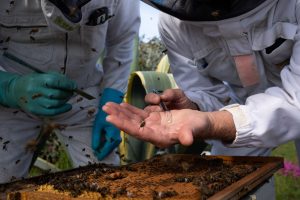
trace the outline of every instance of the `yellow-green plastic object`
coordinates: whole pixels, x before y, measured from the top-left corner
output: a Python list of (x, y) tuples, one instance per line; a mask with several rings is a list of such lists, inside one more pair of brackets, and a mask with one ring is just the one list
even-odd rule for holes
[[(167, 89), (171, 88), (173, 89), (178, 88), (172, 74), (170, 72), (170, 66), (167, 55), (164, 55), (158, 65), (155, 71), (133, 71), (129, 79), (127, 92), (125, 96), (124, 101), (133, 105), (140, 108), (144, 108), (146, 104), (144, 100), (145, 95), (150, 92), (153, 92), (153, 88), (159, 92), (162, 92)], [(121, 131), (122, 142), (119, 146), (120, 155), (121, 159), (121, 165), (142, 161), (148, 159), (152, 157), (156, 154), (158, 150), (155, 146), (150, 143), (139, 140)], [(168, 153), (174, 153), (199, 154), (206, 148), (207, 144), (203, 141), (197, 139), (191, 146), (187, 147), (178, 144), (168, 148)]]
[[(172, 75), (165, 73), (153, 71), (137, 71), (132, 73), (129, 79), (128, 88), (126, 96), (125, 101), (135, 106), (143, 109), (146, 105), (144, 98), (146, 94), (151, 92), (155, 89), (161, 92), (169, 88), (177, 88), (177, 86)], [(147, 142), (142, 141), (135, 138), (123, 132), (121, 133), (122, 141), (119, 147), (121, 159), (121, 164), (126, 164), (141, 161), (152, 157), (156, 152), (155, 146)]]
[(157, 66), (156, 70), (157, 72), (170, 73), (170, 64), (168, 58), (167, 54), (166, 56), (165, 54), (161, 59), (158, 65)]

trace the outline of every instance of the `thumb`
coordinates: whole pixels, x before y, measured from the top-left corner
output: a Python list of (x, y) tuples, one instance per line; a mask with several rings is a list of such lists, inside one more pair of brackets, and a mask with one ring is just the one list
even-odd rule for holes
[(189, 128), (183, 128), (179, 130), (179, 134), (178, 137), (179, 143), (185, 146), (189, 146), (192, 145), (194, 140), (192, 130)]
[(109, 126), (105, 128), (105, 133), (101, 136), (106, 138), (104, 139), (106, 140), (102, 140), (101, 144), (99, 145), (98, 149), (95, 153), (95, 154), (99, 160), (102, 160), (107, 156), (119, 145), (121, 141), (120, 132), (117, 128), (110, 126)]
[(150, 93), (146, 95), (145, 98), (145, 102), (149, 104), (155, 105), (159, 104), (161, 100), (160, 95), (154, 93)]
[(101, 131), (101, 126), (99, 122), (98, 124), (96, 120), (94, 123), (94, 124), (92, 132), (92, 147), (95, 151), (96, 150), (99, 148), (100, 144), (101, 135), (102, 135), (101, 133), (102, 129)]
[(183, 97), (184, 96), (185, 96), (183, 92), (181, 90), (177, 89), (167, 89), (161, 94), (160, 98), (164, 101), (169, 102), (167, 101), (172, 101), (176, 100), (175, 101)]

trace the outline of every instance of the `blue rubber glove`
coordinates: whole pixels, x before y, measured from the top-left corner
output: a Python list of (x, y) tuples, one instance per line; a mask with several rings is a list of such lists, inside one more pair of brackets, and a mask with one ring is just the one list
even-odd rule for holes
[(26, 111), (37, 115), (44, 116), (52, 116), (63, 113), (69, 111), (72, 107), (72, 105), (65, 103), (70, 99), (73, 94), (73, 90), (77, 87), (75, 82), (67, 78), (65, 75), (53, 72), (49, 73), (32, 73), (24, 75), (20, 75), (2, 71), (0, 71), (0, 104), (14, 108), (20, 108)]
[(121, 92), (117, 90), (110, 88), (105, 88), (102, 94), (99, 104), (99, 109), (95, 119), (93, 128), (92, 137), (92, 147), (94, 151), (95, 156), (100, 160), (102, 160), (108, 155), (119, 145), (121, 141), (120, 130), (110, 123), (106, 121), (106, 117), (107, 115), (102, 109), (102, 108), (106, 102), (114, 102), (120, 104), (123, 100), (124, 94)]

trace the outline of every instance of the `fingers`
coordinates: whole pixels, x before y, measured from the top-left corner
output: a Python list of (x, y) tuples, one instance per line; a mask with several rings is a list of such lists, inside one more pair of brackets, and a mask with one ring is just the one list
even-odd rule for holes
[(103, 127), (103, 129), (97, 133), (96, 134), (100, 136), (94, 137), (93, 136), (93, 140), (96, 139), (98, 139), (98, 144), (97, 146), (93, 146), (94, 152), (99, 160), (101, 160), (105, 158), (107, 156), (120, 144), (121, 140), (120, 134), (120, 130), (117, 129), (113, 126), (110, 125), (108, 126)]
[(113, 121), (114, 122), (108, 121), (114, 124), (116, 123), (118, 128), (122, 127), (121, 129), (123, 130), (123, 123), (119, 123), (126, 121), (126, 123), (132, 125), (130, 126), (134, 126), (139, 127), (140, 123), (148, 116), (148, 113), (142, 110), (132, 106), (126, 103), (118, 104), (111, 102), (107, 102), (102, 108), (104, 112), (105, 112), (115, 120)]
[(49, 88), (54, 88), (66, 90), (73, 90), (77, 88), (76, 82), (66, 77), (65, 75), (57, 73), (46, 73), (48, 74), (43, 74), (41, 75), (44, 80), (44, 85)]
[(69, 98), (71, 98), (73, 94), (74, 93), (70, 90), (66, 90), (56, 89), (49, 88), (45, 89), (45, 87), (42, 92), (43, 92), (44, 96), (45, 96), (50, 99), (61, 99), (61, 100), (65, 99), (69, 100)]
[(145, 106), (144, 111), (146, 111), (147, 113), (156, 112), (160, 112), (164, 110), (158, 105), (151, 105), (146, 107)]
[(120, 104), (121, 106), (129, 111), (135, 115), (137, 115), (143, 118), (143, 119), (147, 118), (149, 114), (147, 112), (142, 109), (140, 109), (127, 103), (124, 103)]
[[(152, 104), (149, 106), (158, 105), (159, 105), (160, 102), (163, 101), (169, 109), (179, 109), (184, 108), (184, 106), (180, 105), (182, 100), (186, 100), (187, 98), (181, 89), (167, 89), (162, 93), (160, 94), (150, 93), (146, 95), (145, 100), (147, 103)], [(145, 110), (148, 112), (160, 111), (162, 111), (157, 108), (153, 107), (147, 107)]]
[(95, 150), (99, 148), (101, 139), (101, 133), (100, 129), (101, 131), (100, 123), (97, 121), (95, 121), (92, 132), (92, 148)]
[(28, 96), (28, 100), (32, 100), (33, 101), (43, 99), (56, 100), (65, 101), (65, 102), (69, 100), (73, 95), (73, 92), (69, 90), (64, 90), (48, 88), (44, 88), (39, 86), (29, 86), (32, 88), (29, 88), (26, 92), (26, 96)]
[(161, 113), (157, 112), (152, 112), (148, 117), (148, 113), (143, 116), (147, 118), (141, 118), (142, 114), (147, 112), (142, 112), (143, 110), (133, 107), (128, 104), (122, 104), (120, 105), (112, 103), (107, 103), (103, 108), (104, 111), (108, 113), (106, 120), (114, 125), (128, 134), (141, 140), (150, 142), (159, 147), (167, 147), (177, 142), (179, 140), (174, 141), (173, 137), (173, 133), (167, 133), (168, 127), (161, 124)]
[(69, 104), (64, 104), (58, 107), (52, 108), (39, 107), (35, 106), (34, 107), (28, 106), (25, 108), (24, 109), (34, 114), (42, 116), (52, 116), (64, 113), (72, 109), (72, 106)]
[(127, 132), (134, 136), (138, 135), (140, 126), (140, 122), (134, 121), (129, 118), (120, 116), (112, 115), (108, 115), (105, 120), (111, 123), (117, 127), (118, 129), (122, 130), (127, 133)]
[(68, 104), (63, 104), (65, 105), (61, 105), (61, 106), (49, 109), (45, 109), (45, 113), (42, 115), (47, 115), (52, 116), (64, 113), (72, 109), (72, 105)]
[(145, 102), (152, 105), (158, 105), (160, 103), (161, 99), (159, 94), (151, 93), (150, 93), (146, 95), (145, 98)]
[(63, 105), (69, 100), (65, 99), (50, 99), (43, 97), (41, 97), (36, 99), (35, 98), (34, 103), (38, 104), (41, 107), (48, 109), (61, 107)]
[(186, 96), (184, 94), (182, 91), (183, 90), (177, 89), (166, 89), (160, 96), (161, 99), (166, 102), (171, 101), (176, 101), (181, 98)]
[[(110, 102), (106, 103), (103, 107), (103, 111), (107, 113), (108, 115), (106, 118), (107, 121), (113, 124), (118, 128), (129, 134), (142, 140), (148, 141), (150, 140), (148, 136), (150, 136), (153, 131), (152, 127), (148, 128), (148, 124), (147, 120), (149, 119), (148, 113), (141, 109), (139, 109), (126, 103), (123, 103), (120, 105)], [(142, 126), (141, 123), (146, 123)]]
[(147, 112), (143, 110), (126, 103), (117, 104), (112, 102), (107, 102), (102, 108), (106, 113), (110, 115), (114, 115), (129, 119), (135, 120), (140, 122), (142, 120), (148, 117), (148, 113)]

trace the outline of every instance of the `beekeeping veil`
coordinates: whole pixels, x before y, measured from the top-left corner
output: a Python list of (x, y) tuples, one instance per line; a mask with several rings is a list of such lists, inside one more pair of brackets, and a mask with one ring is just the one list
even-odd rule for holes
[(146, 3), (162, 11), (182, 20), (191, 21), (215, 21), (235, 17), (243, 14), (257, 7), (262, 3), (267, 0), (141, 0)]
[(42, 9), (46, 19), (49, 26), (53, 28), (54, 27), (67, 32), (75, 30), (76, 28), (80, 26), (80, 22), (82, 18), (82, 14), (81, 9), (84, 5), (91, 1), (92, 0), (41, 0)]

